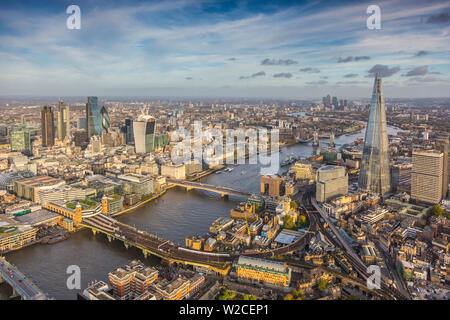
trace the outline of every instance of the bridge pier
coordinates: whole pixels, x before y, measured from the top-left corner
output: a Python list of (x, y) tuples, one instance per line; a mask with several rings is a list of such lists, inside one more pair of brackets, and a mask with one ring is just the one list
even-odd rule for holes
[(191, 187), (186, 187), (186, 191), (189, 191), (195, 188)]
[(5, 281), (1, 275), (0, 276), (0, 284), (4, 283)]
[(142, 250), (144, 257), (145, 258), (149, 257), (148, 256), (148, 252), (146, 250)]
[(108, 242), (111, 242), (112, 241), (112, 237), (109, 235), (107, 235)]
[(9, 298), (11, 299), (15, 298), (19, 296), (17, 293), (16, 289), (13, 287), (12, 288), (13, 291), (12, 294)]
[(128, 244), (130, 243), (124, 242), (124, 245), (126, 249), (128, 249), (130, 245)]
[(91, 229), (94, 236), (96, 235), (97, 231), (93, 229)]
[(222, 198), (227, 199), (229, 198), (229, 195), (227, 194), (222, 193), (220, 194)]

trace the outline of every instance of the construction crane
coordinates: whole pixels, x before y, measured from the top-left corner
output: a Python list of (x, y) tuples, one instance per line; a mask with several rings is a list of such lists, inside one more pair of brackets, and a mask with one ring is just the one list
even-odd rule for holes
[(251, 238), (251, 236), (248, 223), (247, 216), (247, 212), (245, 212), (244, 214), (247, 230), (248, 234)]

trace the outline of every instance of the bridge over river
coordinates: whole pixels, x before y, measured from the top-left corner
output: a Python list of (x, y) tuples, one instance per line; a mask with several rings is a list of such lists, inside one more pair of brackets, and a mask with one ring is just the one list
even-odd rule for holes
[(250, 197), (253, 193), (232, 188), (225, 187), (208, 184), (197, 182), (182, 180), (172, 179), (168, 178), (167, 183), (177, 186), (186, 188), (188, 190), (196, 189), (208, 191), (216, 193), (221, 195), (222, 197), (230, 195), (233, 196), (246, 198)]
[(0, 256), (0, 282), (4, 281), (8, 283), (13, 289), (13, 296), (11, 297), (20, 296), (24, 300), (44, 300), (47, 298), (36, 285), (29, 279), (24, 276), (16, 267), (11, 264), (4, 258)]

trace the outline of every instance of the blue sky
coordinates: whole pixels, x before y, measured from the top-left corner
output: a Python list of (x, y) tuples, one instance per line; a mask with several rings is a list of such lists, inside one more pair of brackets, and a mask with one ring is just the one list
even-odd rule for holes
[[(191, 96), (226, 96), (304, 98), (319, 98), (327, 93), (349, 98), (370, 96), (373, 72), (380, 71), (384, 77), (384, 93), (390, 97), (450, 97), (450, 1), (380, 1), (374, 2), (352, 1), (267, 1), (198, 1), (182, 0), (160, 1), (23, 1), (5, 2), (0, 0), (0, 95), (19, 95), (84, 96), (88, 95)], [(75, 3), (81, 8), (81, 30), (66, 29), (66, 7)], [(377, 4), (381, 10), (381, 30), (370, 30), (366, 28), (367, 6)]]

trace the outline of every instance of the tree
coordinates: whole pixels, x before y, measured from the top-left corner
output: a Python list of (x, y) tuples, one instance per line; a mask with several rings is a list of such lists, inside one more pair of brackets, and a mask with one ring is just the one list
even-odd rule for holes
[(436, 216), (443, 216), (445, 212), (446, 211), (437, 204), (436, 204), (432, 206), (431, 213)]
[(295, 210), (299, 207), (298, 206), (296, 202), (294, 201), (290, 201), (290, 209)]
[(320, 280), (318, 287), (318, 288), (320, 291), (324, 291), (326, 288), (328, 284), (328, 280), (324, 279)]
[(294, 225), (293, 219), (290, 215), (286, 215), (285, 214), (283, 222), (284, 221), (283, 227), (287, 229), (291, 229)]
[(307, 223), (306, 222), (307, 219), (305, 215), (300, 215), (298, 218), (298, 225), (300, 226), (302, 226)]
[(294, 298), (298, 298), (298, 291), (294, 289), (292, 292), (292, 294)]

